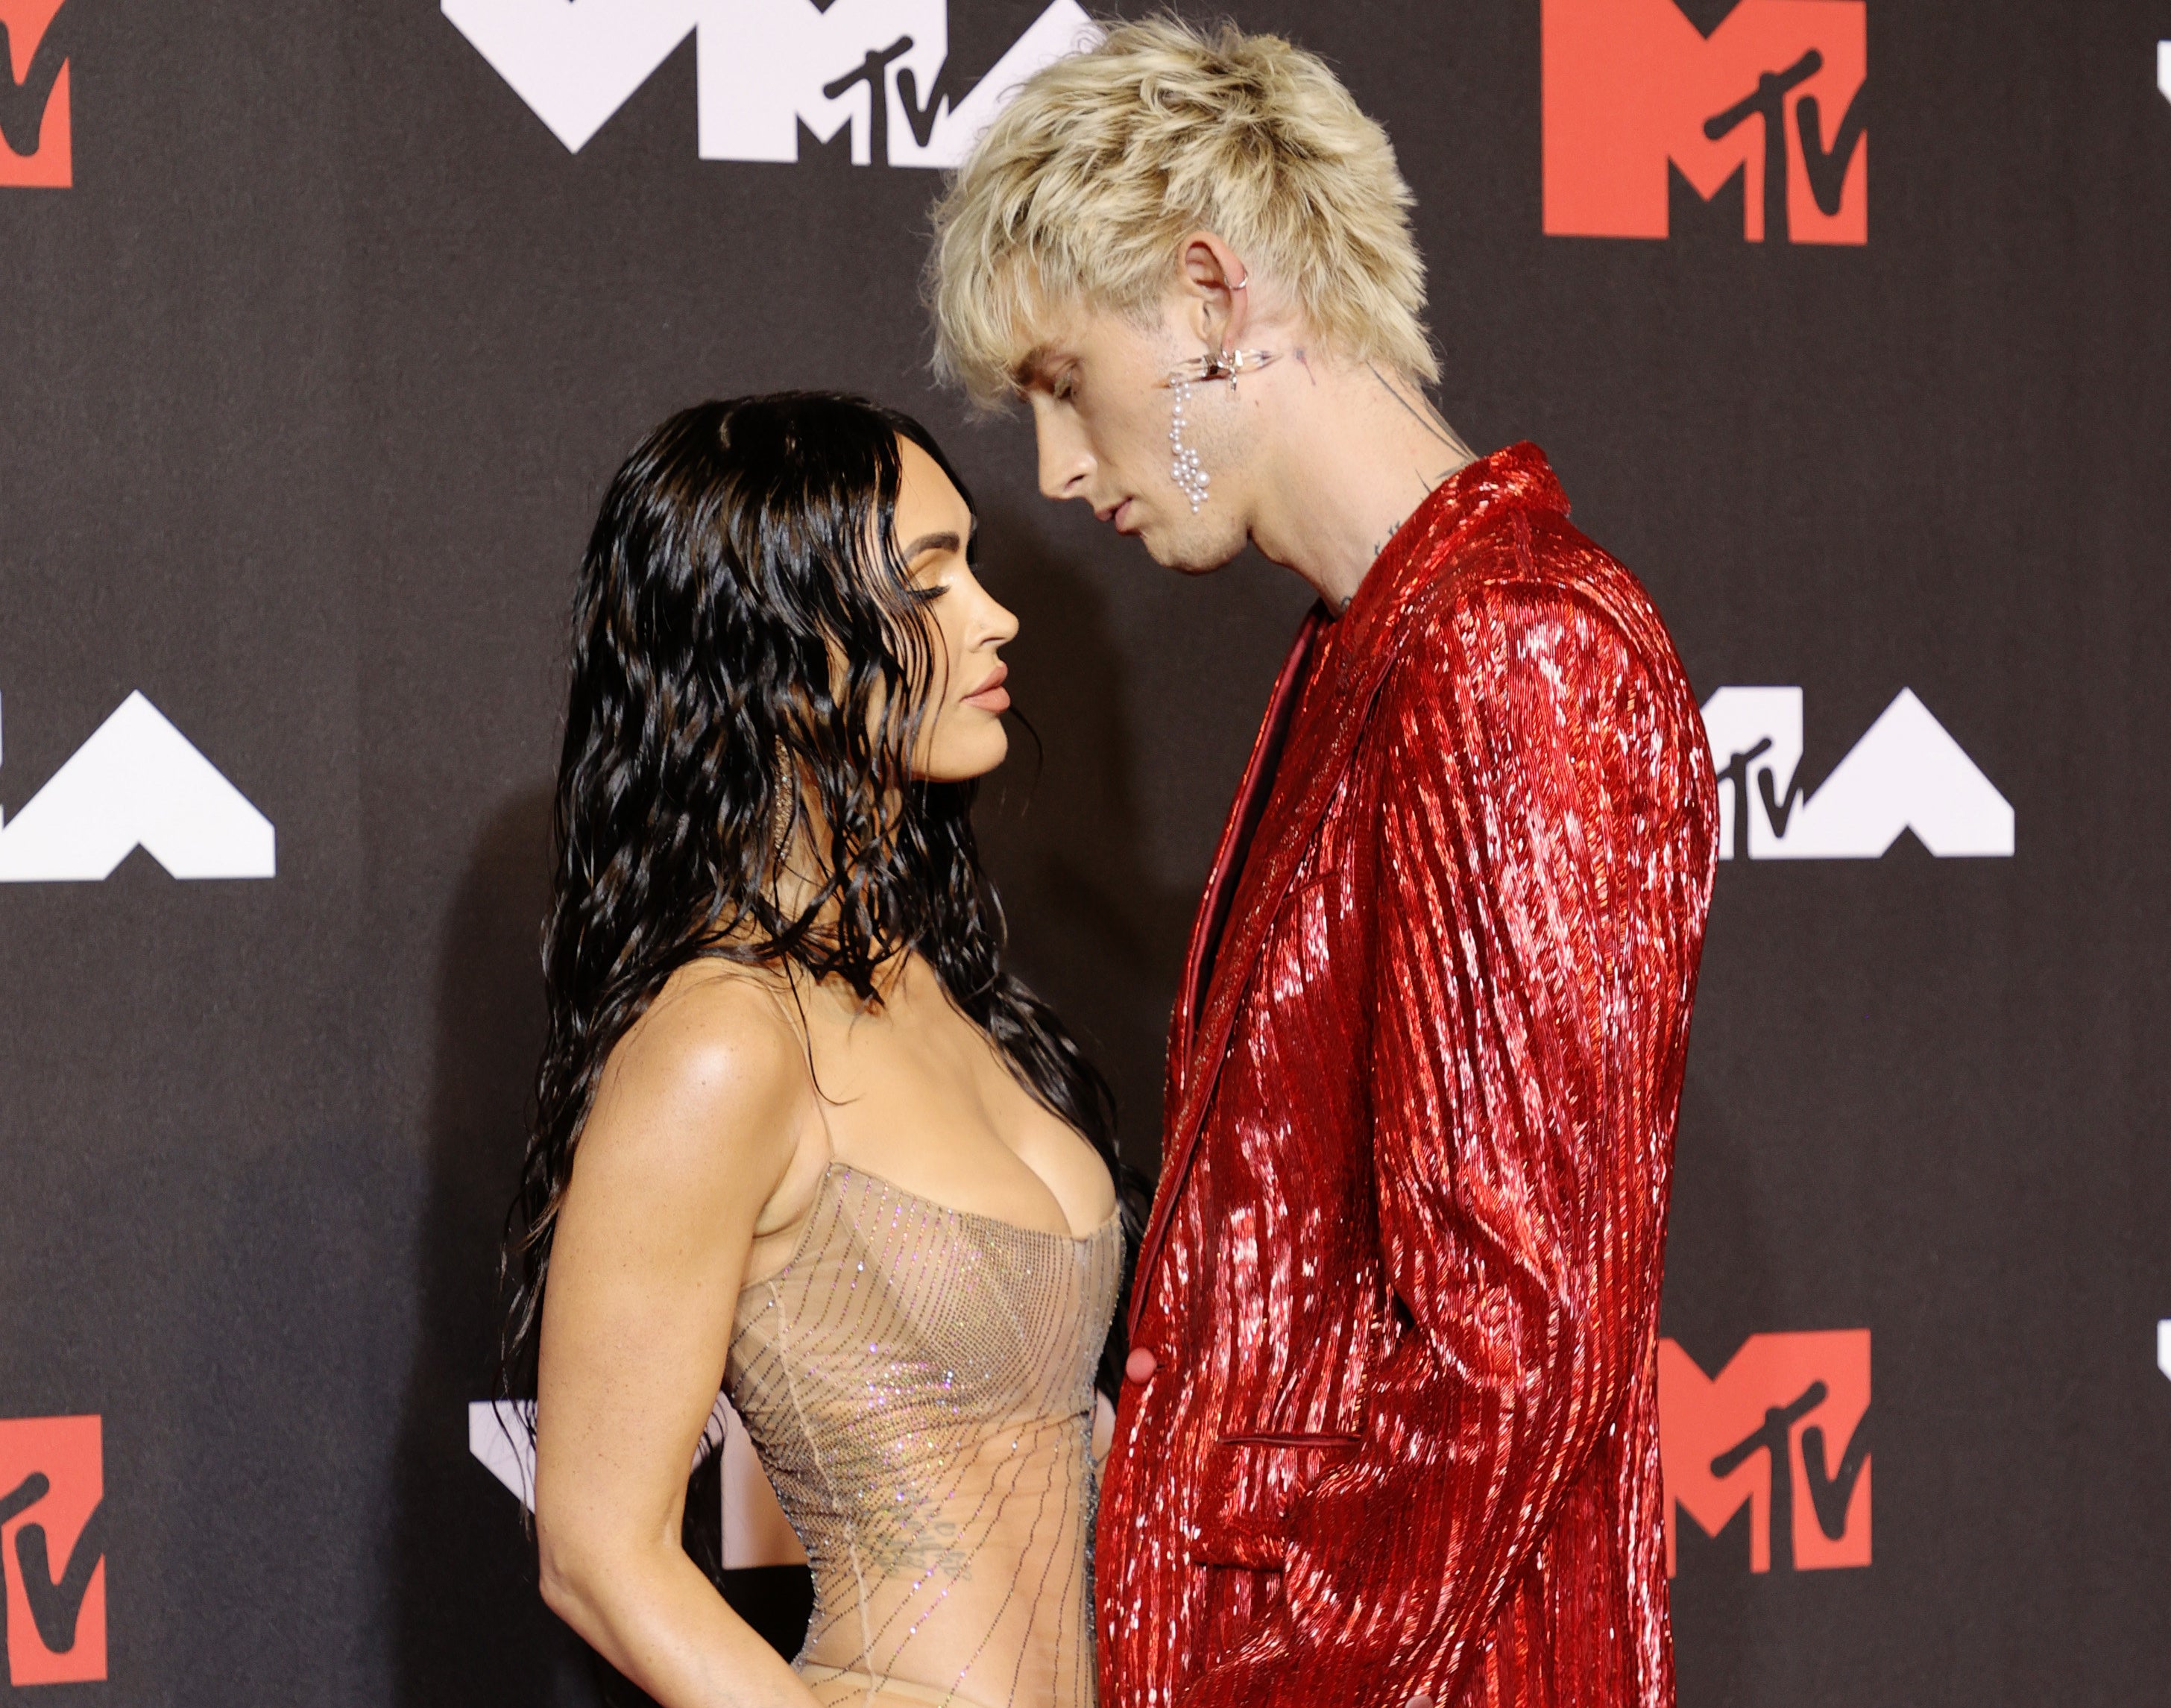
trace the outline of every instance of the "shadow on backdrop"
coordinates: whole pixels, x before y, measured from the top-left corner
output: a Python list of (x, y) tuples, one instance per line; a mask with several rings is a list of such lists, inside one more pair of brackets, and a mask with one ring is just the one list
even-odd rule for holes
[(458, 886), (442, 932), (437, 982), (437, 1043), (428, 1116), (428, 1190), (419, 1234), (416, 1349), (405, 1398), (394, 1480), (397, 1504), (389, 1566), (399, 1708), (466, 1708), (485, 1702), (592, 1706), (598, 1700), (582, 1645), (544, 1608), (538, 1592), (534, 1555), (515, 1500), (468, 1451), (467, 1405), (489, 1396), (497, 1318), (496, 1256), (524, 1142), (526, 1111), (544, 1032), (538, 945), (549, 874), (549, 793), (540, 787), (512, 799), (490, 817)]
[(1056, 551), (1028, 520), (998, 505), (982, 517), (985, 560), (1000, 567), (990, 589), (1020, 617), (1020, 637), (1010, 648), (1016, 700), (1043, 743), (1037, 774), (1031, 739), (1013, 738), (1013, 758), (984, 790), (978, 819), (987, 867), (997, 880), (1010, 921), (1016, 969), (1060, 1015), (1117, 1091), (1123, 1154), (1150, 1180), (1156, 1176), (1166, 1035), (1198, 891), (1159, 880), (1144, 855), (1148, 829), (1137, 786), (1138, 746), (1127, 721), (1127, 666), (1107, 620), (1104, 595), (1085, 569)]
[[(467, 1405), (490, 1395), (499, 1309), (495, 1259), (525, 1138), (525, 1120), (544, 1029), (538, 946), (549, 881), (549, 792), (539, 788), (511, 800), (490, 819), (464, 875), (446, 924), (438, 982), (437, 1044), (429, 1112), (429, 1191), (421, 1229), (418, 1348), (408, 1385), (395, 1479), (398, 1497), (390, 1566), (399, 1708), (463, 1708), (498, 1701), (553, 1708), (650, 1701), (608, 1668), (541, 1602), (533, 1547), (514, 1499), (468, 1451)], [(783, 1566), (721, 1574), (727, 1599), (780, 1651), (796, 1652), (812, 1599), (805, 1569)], [(721, 1534), (713, 1463), (690, 1491), (688, 1551), (716, 1576)]]
[[(1677, 1132), (1675, 1189), (1666, 1261), (1670, 1284), (1662, 1307), (1662, 1331), (1679, 1343), (1708, 1375), (1717, 1375), (1750, 1335), (1788, 1320), (1782, 1308), (1766, 1212), (1750, 1186), (1759, 1169), (1755, 1141), (1729, 1114), (1739, 1104), (1715, 1090), (1710, 1074), (1699, 1073), (1693, 1039)], [(1707, 1536), (1686, 1509), (1677, 1514), (1678, 1570), (1670, 1588), (1677, 1655), (1688, 1657), (1679, 1686), (1684, 1702), (1717, 1704), (1755, 1700), (1756, 1658), (1770, 1652), (1788, 1611), (1777, 1604), (1795, 1595), (1801, 1586), (1750, 1571), (1752, 1512), (1746, 1502), (1715, 1536)], [(1715, 1298), (1702, 1277), (1730, 1277), (1735, 1291)]]

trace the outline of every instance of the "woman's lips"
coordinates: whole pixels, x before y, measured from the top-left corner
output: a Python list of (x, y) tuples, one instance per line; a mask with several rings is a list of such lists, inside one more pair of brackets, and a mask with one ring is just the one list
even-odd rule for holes
[(963, 697), (963, 703), (994, 714), (1000, 714), (1010, 709), (1010, 699), (1005, 686), (1008, 673), (1007, 666), (999, 665), (981, 688)]

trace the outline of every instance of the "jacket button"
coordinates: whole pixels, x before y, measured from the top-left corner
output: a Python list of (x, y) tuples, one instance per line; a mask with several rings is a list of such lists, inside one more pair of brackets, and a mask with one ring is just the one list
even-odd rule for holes
[(1128, 1357), (1124, 1367), (1125, 1377), (1133, 1383), (1144, 1384), (1152, 1377), (1158, 1367), (1157, 1357), (1150, 1349), (1142, 1347), (1132, 1349)]

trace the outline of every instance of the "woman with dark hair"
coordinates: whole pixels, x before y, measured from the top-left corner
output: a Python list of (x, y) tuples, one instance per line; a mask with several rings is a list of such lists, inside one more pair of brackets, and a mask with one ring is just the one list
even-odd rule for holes
[[(962, 485), (923, 427), (851, 398), (790, 395), (706, 404), (673, 417), (638, 447), (611, 484), (586, 559), (575, 615), (570, 707), (556, 800), (556, 877), (544, 947), (549, 1032), (510, 1251), (517, 1278), (506, 1365), (538, 1381), (536, 1513), (545, 1598), (571, 1625), (665, 1708), (824, 1704), (1086, 1705), (1095, 1695), (1088, 1546), (1095, 1491), (1093, 1387), (1126, 1264), (1108, 1092), (1052, 1014), (1004, 970), (1002, 914), (978, 864), (969, 814), (973, 782), (1005, 757), (1004, 645), (1017, 625), (973, 576), (974, 516)], [(805, 1647), (790, 1667), (730, 1609), (680, 1545), (686, 1483), (721, 1385), (738, 1408), (811, 1561), (817, 1600)]]

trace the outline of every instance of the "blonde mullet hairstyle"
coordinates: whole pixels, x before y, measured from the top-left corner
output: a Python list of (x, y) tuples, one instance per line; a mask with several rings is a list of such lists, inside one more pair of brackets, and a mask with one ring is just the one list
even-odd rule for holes
[(1386, 137), (1321, 60), (1275, 35), (1244, 34), (1228, 23), (1206, 31), (1166, 16), (1110, 26), (1095, 46), (1057, 61), (1027, 80), (997, 117), (937, 203), (926, 292), (937, 326), (936, 370), (986, 407), (1004, 400), (1048, 309), (1070, 305), (1112, 311), (1150, 325), (1177, 281), (1181, 240), (1195, 229), (1214, 232), (1295, 302), (1325, 347), (1353, 361), (1382, 362), (1418, 381), (1437, 379), (1437, 365), (1423, 322), (1423, 268), (1409, 228), (1412, 198)]

